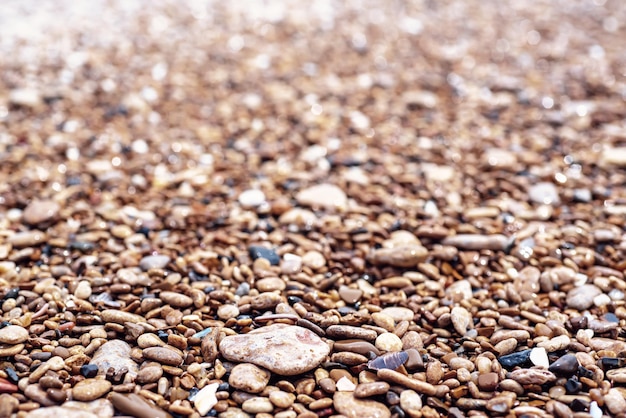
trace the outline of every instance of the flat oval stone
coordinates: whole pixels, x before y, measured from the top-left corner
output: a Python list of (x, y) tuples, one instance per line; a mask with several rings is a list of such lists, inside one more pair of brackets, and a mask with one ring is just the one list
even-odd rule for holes
[(142, 316), (128, 312), (112, 309), (107, 310), (103, 310), (100, 314), (101, 319), (105, 322), (111, 322), (121, 324), (123, 325), (124, 323), (129, 322), (133, 323), (146, 322), (146, 319)]
[(296, 196), (296, 199), (299, 204), (305, 206), (317, 207), (334, 208), (342, 209), (347, 207), (347, 197), (343, 190), (332, 184), (319, 184), (300, 191)]
[(152, 269), (160, 269), (165, 268), (172, 258), (166, 255), (149, 255), (151, 256), (146, 256), (141, 259), (139, 263), (140, 268), (145, 271)]
[(278, 265), (280, 262), (280, 257), (273, 249), (269, 249), (262, 246), (250, 246), (248, 249), (249, 254), (252, 259), (255, 260), (259, 258), (263, 258), (269, 261), (271, 265)]
[(415, 314), (411, 309), (402, 307), (389, 307), (382, 309), (381, 313), (382, 313), (392, 318), (396, 323), (404, 320), (409, 321), (413, 319)]
[(29, 338), (29, 334), (27, 330), (22, 327), (14, 325), (10, 325), (0, 329), (0, 344), (17, 344), (25, 342)]
[(380, 352), (376, 346), (366, 341), (354, 339), (344, 340), (336, 341), (333, 346), (333, 351), (345, 351), (352, 352), (364, 355), (368, 355), (370, 351), (375, 353), (377, 356), (380, 355)]
[(253, 364), (244, 363), (234, 366), (231, 372), (228, 381), (231, 386), (249, 393), (260, 393), (267, 385), (269, 383), (270, 375), (267, 371)]
[(368, 254), (367, 259), (372, 263), (378, 265), (383, 264), (387, 264), (392, 266), (408, 268), (417, 266), (417, 264), (425, 260), (428, 255), (428, 250), (424, 247), (420, 245), (406, 245), (394, 248), (382, 248), (373, 250)]
[(52, 220), (57, 216), (60, 209), (59, 204), (51, 200), (34, 200), (28, 204), (24, 210), (22, 218), (26, 224), (34, 225)]
[(150, 347), (143, 350), (143, 356), (148, 359), (158, 362), (162, 364), (173, 366), (178, 366), (182, 364), (183, 358), (175, 351), (165, 347)]
[(103, 379), (86, 379), (77, 383), (72, 390), (72, 396), (74, 400), (83, 401), (91, 401), (99, 398), (109, 392), (112, 386), (111, 382)]
[(572, 289), (567, 293), (566, 302), (569, 308), (575, 309), (581, 311), (590, 308), (593, 304), (594, 298), (602, 293), (601, 289), (594, 285), (590, 284), (586, 284)]
[(332, 325), (326, 329), (327, 336), (332, 338), (343, 339), (360, 339), (365, 340), (371, 342), (375, 341), (378, 335), (377, 335), (376, 331), (370, 329), (366, 329), (358, 327), (346, 325)]
[(193, 300), (191, 297), (175, 292), (168, 291), (164, 291), (159, 294), (160, 299), (164, 302), (174, 307), (181, 308), (185, 308), (190, 306), (193, 304)]
[(34, 246), (39, 244), (46, 240), (47, 240), (47, 236), (44, 232), (37, 230), (33, 230), (29, 231), (21, 232), (15, 234), (8, 237), (6, 241), (14, 247), (19, 248)]
[(349, 392), (335, 392), (333, 399), (333, 405), (337, 412), (344, 415), (349, 418), (361, 418), (365, 417), (378, 418), (390, 418), (391, 414), (386, 405), (372, 400), (359, 399), (353, 396), (353, 393)]
[(358, 384), (354, 392), (354, 396), (358, 398), (365, 398), (385, 394), (389, 391), (390, 385), (386, 382), (382, 381), (373, 382), (363, 383)]
[(222, 339), (219, 345), (219, 349), (224, 358), (231, 361), (252, 363), (265, 368), (276, 374), (287, 376), (301, 374), (314, 368), (324, 361), (330, 350), (328, 345), (319, 336), (305, 328), (284, 324), (274, 324), (254, 330), (246, 334), (228, 336)]

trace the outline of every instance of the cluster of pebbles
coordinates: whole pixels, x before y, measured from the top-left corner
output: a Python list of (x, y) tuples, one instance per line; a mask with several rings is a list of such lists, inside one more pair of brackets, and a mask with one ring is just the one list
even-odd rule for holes
[[(116, 2), (77, 2), (16, 2), (0, 28), (0, 257), (0, 418), (77, 417), (302, 417), (618, 417), (626, 414), (626, 101), (625, 10), (619, 1), (518, 2), (493, 0), (297, 2), (257, 2)], [(15, 29), (31, 25), (38, 30), (28, 33)]]

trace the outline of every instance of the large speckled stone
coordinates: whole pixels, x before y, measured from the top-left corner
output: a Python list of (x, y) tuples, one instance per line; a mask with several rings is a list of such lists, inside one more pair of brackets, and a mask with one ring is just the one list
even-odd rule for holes
[(280, 324), (274, 324), (250, 332), (246, 334), (229, 336), (223, 338), (219, 345), (219, 349), (225, 359), (232, 361), (252, 363), (265, 368), (276, 374), (287, 376), (300, 374), (308, 371), (318, 366), (325, 359), (329, 352), (329, 346), (314, 333), (303, 327)]
[(389, 418), (391, 415), (388, 408), (382, 403), (371, 400), (367, 400), (355, 398), (352, 392), (336, 392), (333, 397), (333, 403), (335, 410), (349, 418), (361, 418), (365, 417), (374, 418)]
[(90, 363), (98, 366), (100, 375), (106, 373), (109, 368), (113, 368), (117, 372), (126, 369), (128, 374), (133, 377), (137, 375), (138, 371), (137, 363), (131, 359), (131, 348), (129, 344), (121, 340), (112, 340), (103, 344), (95, 353)]

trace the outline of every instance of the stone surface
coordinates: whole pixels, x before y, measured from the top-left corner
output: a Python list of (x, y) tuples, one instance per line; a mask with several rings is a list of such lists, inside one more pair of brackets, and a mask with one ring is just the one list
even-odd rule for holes
[(269, 383), (270, 375), (267, 371), (253, 364), (244, 363), (237, 365), (232, 369), (228, 381), (231, 386), (236, 389), (242, 390), (249, 393), (260, 393), (267, 385)]
[(14, 325), (10, 325), (0, 329), (0, 344), (17, 344), (25, 342), (29, 338), (29, 334), (27, 330), (20, 326)]
[(86, 379), (79, 382), (72, 388), (72, 396), (74, 400), (83, 401), (91, 401), (100, 398), (110, 391), (112, 385), (109, 381), (102, 379)]
[(166, 267), (171, 260), (170, 256), (164, 255), (150, 255), (142, 258), (139, 263), (139, 266), (142, 270), (147, 271), (151, 269), (161, 269)]
[(171, 418), (171, 415), (155, 405), (152, 404), (142, 397), (134, 393), (128, 394), (115, 393), (109, 394), (109, 398), (115, 409), (125, 414), (127, 414), (136, 418)]
[(410, 390), (405, 390), (400, 393), (400, 405), (403, 410), (411, 417), (421, 417), (422, 400), (420, 395), (414, 391), (409, 389)]
[(261, 190), (255, 189), (250, 189), (244, 191), (239, 195), (238, 200), (240, 204), (244, 207), (256, 207), (264, 203), (266, 200), (265, 194)]
[(152, 360), (158, 362), (162, 364), (173, 366), (179, 366), (183, 361), (182, 356), (175, 351), (169, 348), (165, 347), (150, 347), (143, 350), (143, 356), (147, 359)]
[(394, 352), (401, 351), (403, 346), (401, 339), (396, 335), (389, 332), (380, 334), (375, 341), (375, 347), (382, 351), (387, 352)]
[(131, 359), (131, 348), (129, 344), (121, 340), (110, 340), (112, 341), (105, 342), (94, 354), (89, 364), (97, 365), (100, 374), (105, 374), (111, 367), (117, 373), (123, 370), (127, 370), (127, 373), (132, 377), (136, 376), (138, 372), (138, 367), (136, 362)]
[(296, 194), (296, 199), (299, 204), (304, 206), (317, 207), (336, 209), (345, 209), (347, 206), (347, 197), (344, 191), (335, 185), (329, 184), (319, 184), (302, 190)]
[(472, 316), (464, 307), (457, 306), (452, 309), (450, 317), (454, 328), (456, 332), (462, 336), (466, 334), (470, 325), (473, 325), (472, 320)]
[(47, 222), (56, 218), (60, 209), (60, 205), (54, 201), (50, 200), (34, 200), (28, 204), (24, 210), (22, 215), (24, 222), (25, 222), (31, 225), (35, 225)]
[(593, 304), (594, 298), (602, 293), (601, 289), (594, 285), (590, 284), (585, 284), (581, 286), (572, 289), (567, 293), (566, 302), (569, 308), (574, 309), (581, 311), (590, 308)]
[(219, 345), (220, 352), (227, 360), (239, 362), (249, 362), (267, 369), (280, 375), (290, 376), (303, 373), (316, 367), (324, 360), (330, 351), (328, 345), (315, 334), (307, 329), (301, 327), (282, 324), (274, 324), (240, 335), (228, 336), (222, 339)]
[(388, 408), (382, 403), (371, 400), (358, 399), (350, 392), (336, 392), (333, 397), (333, 405), (337, 412), (349, 418), (361, 418), (365, 417), (376, 418), (390, 418), (391, 415)]

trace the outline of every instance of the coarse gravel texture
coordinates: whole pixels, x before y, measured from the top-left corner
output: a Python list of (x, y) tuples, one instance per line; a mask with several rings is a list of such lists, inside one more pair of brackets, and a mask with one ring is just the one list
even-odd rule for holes
[(0, 418), (73, 417), (355, 417), (626, 417), (626, 230), (626, 9), (620, 0), (279, 1), (214, 2), (72, 1), (4, 1), (0, 15)]

